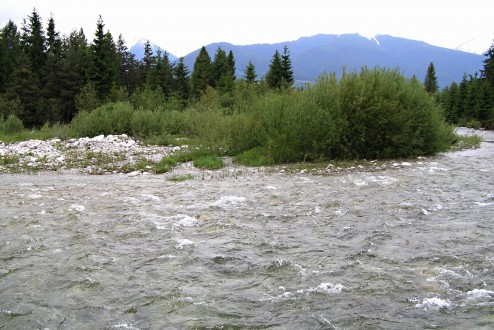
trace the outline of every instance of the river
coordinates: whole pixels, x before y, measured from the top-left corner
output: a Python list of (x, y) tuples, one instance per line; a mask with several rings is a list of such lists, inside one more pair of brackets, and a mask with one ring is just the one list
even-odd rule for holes
[(412, 329), (493, 329), (494, 323), (494, 132), (482, 132), (486, 141), (479, 148), (410, 161), (382, 171), (349, 171), (327, 175), (278, 171), (240, 172), (236, 175), (220, 175), (177, 182), (165, 180), (163, 175), (129, 176), (116, 174), (99, 176), (47, 173), (32, 175), (0, 174), (0, 329)]

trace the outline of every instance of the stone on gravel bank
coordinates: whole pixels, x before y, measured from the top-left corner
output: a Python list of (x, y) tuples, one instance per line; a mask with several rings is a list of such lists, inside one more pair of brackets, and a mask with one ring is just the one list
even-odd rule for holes
[(76, 169), (82, 173), (100, 174), (107, 173), (127, 172), (135, 170), (136, 164), (157, 163), (165, 156), (170, 155), (183, 150), (187, 150), (187, 146), (178, 147), (162, 146), (145, 146), (127, 135), (102, 135), (91, 138), (70, 139), (63, 141), (57, 138), (44, 141), (40, 140), (32, 140), (6, 144), (0, 141), (0, 173), (16, 171), (23, 172), (29, 172), (43, 170), (65, 170)]

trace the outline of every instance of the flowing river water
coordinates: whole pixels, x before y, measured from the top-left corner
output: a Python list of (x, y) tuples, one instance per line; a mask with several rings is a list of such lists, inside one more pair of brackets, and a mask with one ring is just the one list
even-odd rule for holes
[(0, 175), (0, 329), (247, 329), (258, 328), (281, 329), (413, 329), (432, 328), (451, 329), (493, 329), (494, 323), (494, 132), (483, 132), (485, 141), (479, 149), (442, 154), (378, 172), (362, 171), (325, 175), (261, 171), (233, 176), (199, 177), (181, 182), (166, 181), (162, 175), (135, 176), (113, 175), (96, 176), (46, 173), (35, 175)]

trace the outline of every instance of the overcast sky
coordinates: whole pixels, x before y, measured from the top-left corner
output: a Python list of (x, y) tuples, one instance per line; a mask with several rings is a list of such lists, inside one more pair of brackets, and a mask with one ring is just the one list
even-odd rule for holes
[(10, 18), (20, 27), (23, 21), (35, 8), (42, 18), (46, 31), (46, 23), (52, 13), (57, 29), (65, 36), (75, 29), (83, 28), (89, 41), (93, 39), (98, 16), (102, 15), (106, 30), (110, 31), (116, 40), (121, 33), (129, 47), (141, 38), (148, 39), (177, 56), (184, 56), (204, 45), (223, 41), (239, 45), (288, 41), (321, 33), (331, 34), (359, 33), (365, 36), (383, 34), (423, 41), (438, 46), (478, 53), (483, 53), (493, 44), (494, 32), (492, 21), (492, 0), (335, 0), (194, 0), (149, 0), (131, 1), (83, 0), (79, 1), (59, 0), (0, 0), (0, 25), (2, 29)]

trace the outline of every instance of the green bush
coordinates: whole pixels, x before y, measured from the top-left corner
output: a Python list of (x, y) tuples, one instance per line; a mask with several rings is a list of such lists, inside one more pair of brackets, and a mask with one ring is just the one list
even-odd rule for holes
[(206, 154), (198, 157), (193, 160), (193, 163), (194, 167), (204, 169), (210, 169), (210, 170), (222, 168), (224, 166), (223, 162), (219, 156), (215, 154)]
[(132, 132), (137, 135), (141, 137), (147, 137), (160, 135), (163, 130), (161, 122), (161, 119), (154, 111), (140, 109), (132, 113), (130, 124)]
[(258, 166), (273, 165), (275, 162), (267, 149), (262, 147), (258, 147), (246, 151), (239, 154), (234, 157), (234, 162), (241, 165), (257, 167)]
[(156, 174), (160, 174), (170, 172), (177, 164), (177, 162), (174, 157), (168, 156), (164, 156), (156, 166), (155, 171)]
[(131, 120), (133, 113), (133, 109), (129, 102), (119, 102), (115, 103), (108, 103), (99, 107), (92, 111), (85, 111), (79, 112), (71, 122), (71, 126), (76, 136), (88, 136), (90, 137), (99, 135), (122, 134), (132, 134), (133, 132), (131, 128)]
[(10, 114), (5, 121), (2, 122), (0, 127), (2, 131), (6, 134), (15, 134), (20, 132), (24, 130), (24, 126), (22, 121), (15, 115), (14, 114)]
[(453, 131), (445, 122), (442, 110), (415, 79), (408, 79), (396, 70), (376, 68), (372, 69), (363, 68), (360, 72), (344, 73), (339, 81), (334, 74), (321, 76), (316, 83), (302, 92), (282, 93), (266, 93), (258, 98), (249, 106), (244, 105), (241, 113), (237, 114), (231, 124), (230, 141), (232, 148), (237, 154), (260, 146), (276, 163), (319, 159), (398, 158), (433, 154), (447, 149), (453, 141)]

